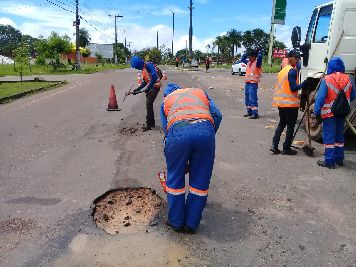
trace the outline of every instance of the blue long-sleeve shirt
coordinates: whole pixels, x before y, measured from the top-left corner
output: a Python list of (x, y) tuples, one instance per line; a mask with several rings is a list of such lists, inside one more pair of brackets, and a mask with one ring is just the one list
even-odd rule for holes
[(297, 84), (297, 77), (298, 73), (296, 69), (294, 68), (293, 68), (289, 70), (288, 75), (288, 81), (290, 86), (290, 90), (293, 92), (297, 92), (299, 90), (303, 88), (304, 84), (304, 82), (299, 84)]
[[(319, 89), (317, 93), (315, 101), (314, 112), (315, 116), (320, 116), (321, 114), (321, 110), (325, 102), (328, 92), (328, 90), (325, 79), (322, 79)], [(354, 100), (356, 96), (355, 89), (355, 84), (353, 80), (351, 80), (352, 83), (352, 87), (350, 93), (350, 101), (352, 101)]]
[[(222, 120), (222, 115), (218, 108), (215, 104), (213, 100), (209, 97), (207, 93), (205, 93), (209, 101), (210, 112), (212, 116), (214, 123), (214, 128), (215, 132), (217, 132), (219, 128), (220, 124)], [(164, 102), (162, 102), (160, 110), (160, 115), (162, 128), (166, 134), (167, 128), (167, 118), (164, 111)]]
[[(158, 76), (156, 69), (153, 63), (149, 62), (146, 62), (146, 70), (150, 73), (151, 77), (151, 80), (147, 87), (146, 91), (148, 91), (154, 88), (155, 87), (153, 87), (157, 80)], [(143, 88), (148, 84), (143, 80), (142, 84), (137, 88), (137, 91), (139, 91), (143, 89)]]
[[(261, 68), (262, 64), (263, 57), (263, 53), (259, 53), (256, 60), (257, 60), (256, 65), (256, 67)], [(247, 54), (243, 54), (242, 59), (241, 57), (241, 62), (245, 63), (246, 65), (248, 62), (248, 58)]]

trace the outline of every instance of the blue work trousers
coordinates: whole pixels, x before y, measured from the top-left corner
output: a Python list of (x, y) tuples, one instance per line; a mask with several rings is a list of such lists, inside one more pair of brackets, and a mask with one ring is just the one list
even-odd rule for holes
[(344, 130), (345, 118), (340, 118), (331, 117), (323, 119), (323, 128), (322, 133), (323, 141), (325, 149), (325, 163), (330, 166), (334, 166), (336, 162), (342, 163), (344, 160)]
[[(207, 200), (209, 186), (212, 173), (215, 155), (215, 132), (210, 120), (191, 124), (187, 122), (180, 122), (172, 126), (167, 135), (164, 152), (166, 158), (167, 170), (167, 179), (166, 183), (167, 189), (168, 215), (168, 220), (171, 225), (176, 228), (187, 226), (195, 231), (199, 225)], [(185, 195), (186, 191), (185, 184), (185, 167), (189, 161), (189, 192), (186, 200)]]
[(255, 114), (258, 115), (258, 98), (257, 94), (258, 88), (258, 84), (256, 83), (245, 83), (245, 104), (247, 109), (247, 113), (250, 115), (251, 115)]

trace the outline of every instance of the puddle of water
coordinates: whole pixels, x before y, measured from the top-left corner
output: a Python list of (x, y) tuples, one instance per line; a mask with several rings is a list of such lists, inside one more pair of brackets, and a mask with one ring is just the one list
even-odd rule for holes
[(127, 188), (123, 189), (112, 190), (106, 193), (94, 201), (95, 208), (93, 212), (93, 219), (97, 226), (110, 234), (125, 233), (133, 233), (145, 230), (150, 223), (155, 218), (159, 211), (162, 204), (162, 200), (156, 193), (154, 190), (147, 188)]

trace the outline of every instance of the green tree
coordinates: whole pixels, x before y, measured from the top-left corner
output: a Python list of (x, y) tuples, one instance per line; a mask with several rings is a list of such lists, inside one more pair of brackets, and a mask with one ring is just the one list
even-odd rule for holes
[(89, 57), (91, 53), (91, 50), (89, 48), (85, 48), (82, 50), (82, 54), (81, 52), (82, 55), (85, 59), (85, 64), (86, 62), (87, 57)]
[(170, 48), (165, 46), (164, 44), (162, 45), (161, 45), (159, 50), (161, 51), (161, 63), (167, 64), (168, 63), (173, 63), (172, 58), (172, 53)]
[(15, 58), (15, 62), (20, 68), (20, 73), (21, 81), (22, 83), (22, 78), (23, 68), (24, 66), (29, 64), (29, 54), (30, 50), (28, 44), (24, 43), (21, 43), (19, 47), (18, 47), (14, 50)]
[(21, 32), (10, 25), (0, 25), (0, 54), (4, 56), (11, 57), (13, 56), (13, 51), (20, 45), (22, 36)]
[(268, 50), (269, 38), (269, 34), (265, 32), (262, 29), (258, 28), (257, 29), (249, 30), (244, 32), (242, 39), (242, 44), (246, 49), (247, 50), (262, 50), (266, 51)]
[(113, 44), (114, 50), (114, 57), (115, 55), (115, 51), (118, 59), (119, 64), (120, 63), (124, 63), (126, 59), (126, 58), (131, 56), (131, 52), (129, 51), (127, 47), (125, 47), (123, 43), (118, 43), (116, 48), (115, 44)]
[(95, 53), (95, 56), (97, 60), (97, 62), (102, 64), (103, 67), (105, 62), (103, 55), (99, 53)]
[(286, 46), (283, 42), (276, 40), (274, 40), (273, 47), (274, 48), (285, 49), (286, 47)]
[(91, 39), (90, 35), (87, 29), (85, 28), (80, 28), (79, 31), (79, 41), (80, 47), (85, 47), (90, 44)]
[(228, 40), (231, 46), (231, 56), (233, 57), (235, 53), (236, 50), (237, 52), (237, 48), (241, 48), (242, 41), (243, 39), (243, 35), (241, 31), (237, 31), (236, 29), (230, 29), (227, 33)]
[(61, 54), (66, 54), (71, 52), (71, 46), (70, 39), (68, 36), (64, 35), (65, 36), (59, 36), (56, 32), (52, 32), (50, 36), (46, 39), (39, 39), (36, 43), (36, 48), (38, 52), (39, 56), (39, 58), (46, 58), (52, 60), (53, 66), (55, 70), (56, 68), (60, 62), (60, 58)]
[(156, 48), (145, 48), (147, 49), (143, 49), (137, 52), (137, 55), (143, 58), (144, 60), (152, 62), (156, 64), (160, 64), (162, 60), (162, 55), (160, 50)]

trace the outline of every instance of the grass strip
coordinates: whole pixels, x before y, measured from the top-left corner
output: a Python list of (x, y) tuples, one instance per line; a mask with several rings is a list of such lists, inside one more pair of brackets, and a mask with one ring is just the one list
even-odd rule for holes
[(40, 91), (43, 91), (51, 89), (56, 88), (66, 83), (66, 82), (61, 81), (51, 82), (34, 82), (30, 81), (32, 82), (8, 82), (10, 83), (4, 82), (0, 82), (0, 104), (11, 102), (12, 100), (20, 98), (27, 95), (33, 94)]

